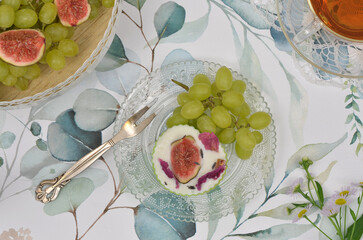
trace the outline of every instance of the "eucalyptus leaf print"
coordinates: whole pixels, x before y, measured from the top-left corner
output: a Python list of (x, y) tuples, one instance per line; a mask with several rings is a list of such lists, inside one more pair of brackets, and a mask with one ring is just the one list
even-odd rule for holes
[(118, 110), (118, 102), (113, 96), (106, 92), (101, 90), (95, 89), (87, 89), (79, 95), (75, 102), (73, 106), (73, 110), (75, 114), (74, 120), (79, 128), (86, 131), (100, 131), (106, 128), (113, 123), (116, 117)]
[(140, 10), (143, 6), (146, 1), (147, 0), (125, 0), (125, 1), (135, 7)]
[(71, 108), (61, 114), (57, 117), (56, 122), (51, 123), (48, 128), (48, 133), (47, 137), (49, 149), (52, 155), (56, 158), (62, 161), (74, 161), (78, 160), (92, 150), (100, 145), (102, 139), (101, 132), (97, 131), (95, 132), (85, 131), (79, 128), (75, 122), (74, 117), (75, 117), (75, 113)]
[(9, 131), (7, 131), (0, 134), (0, 148), (5, 149), (7, 149), (11, 147), (14, 142), (16, 138), (15, 134)]
[(46, 166), (54, 164), (58, 162), (48, 151), (44, 151), (40, 150), (37, 146), (34, 146), (25, 153), (21, 160), (20, 169), (20, 171), (21, 175), (27, 178), (31, 179), (37, 175), (40, 169), (41, 169)]
[(176, 240), (178, 239), (183, 240), (193, 236), (196, 231), (196, 227), (194, 222), (179, 221), (167, 218), (161, 215), (142, 205), (139, 205), (135, 211), (135, 230), (140, 240), (156, 240), (165, 239)]
[(175, 33), (181, 29), (184, 24), (185, 20), (185, 9), (181, 6), (174, 2), (169, 1), (160, 6), (156, 13), (155, 12), (154, 21), (154, 25), (158, 35), (159, 39), (168, 37), (169, 36)]
[(186, 61), (190, 61), (195, 60), (189, 52), (183, 49), (175, 49), (169, 53), (165, 58), (161, 66), (162, 67), (164, 67), (170, 64), (178, 62)]
[(4, 160), (1, 156), (0, 158), (0, 167), (2, 167), (4, 163)]
[(114, 38), (106, 54), (101, 61), (94, 70), (101, 72), (109, 71), (117, 68), (123, 65), (128, 62), (128, 58), (127, 58), (123, 44), (121, 40), (117, 34), (115, 34)]
[(299, 224), (301, 225), (293, 224), (280, 224), (282, 225), (277, 225), (267, 229), (258, 231), (252, 233), (244, 234), (232, 234), (228, 236), (233, 236), (240, 237), (247, 240), (259, 240), (263, 239), (270, 240), (288, 240), (292, 238), (295, 238), (312, 229), (313, 227), (312, 225), (308, 224)]
[(255, 9), (251, 6), (250, 1), (238, 0), (222, 0), (222, 2), (226, 5), (230, 7), (245, 21), (251, 26), (256, 28), (259, 29), (268, 29), (270, 28), (270, 24), (269, 24), (257, 13)]
[(300, 167), (299, 163), (303, 158), (307, 158), (314, 162), (315, 161), (317, 161), (321, 159), (342, 143), (347, 138), (347, 134), (346, 134), (336, 141), (331, 143), (324, 143), (310, 144), (306, 145), (299, 149), (296, 153), (292, 155), (288, 161), (287, 166), (285, 173), (285, 176), (289, 175), (292, 171)]
[[(290, 44), (287, 40), (283, 32), (275, 29), (276, 28), (270, 27), (270, 33), (272, 38), (273, 38), (276, 48), (280, 50), (281, 51), (289, 52), (293, 51), (293, 50)], [(278, 26), (280, 26), (279, 22), (276, 19), (275, 24)], [(288, 32), (290, 39), (292, 39), (292, 33)]]
[(95, 187), (93, 183), (90, 179), (86, 178), (76, 178), (71, 180), (67, 185), (63, 187), (61, 192), (55, 200), (44, 205), (44, 212), (49, 215), (52, 216), (68, 212), (73, 212), (90, 196), (93, 191)]
[(37, 122), (33, 122), (31, 125), (31, 126), (30, 130), (34, 137), (35, 136), (39, 136), (41, 132), (41, 127), (39, 123)]

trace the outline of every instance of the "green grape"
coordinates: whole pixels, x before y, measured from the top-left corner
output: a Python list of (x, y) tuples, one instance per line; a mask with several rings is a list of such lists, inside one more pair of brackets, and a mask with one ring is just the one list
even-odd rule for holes
[(1, 81), (4, 85), (9, 86), (14, 86), (17, 82), (17, 77), (14, 76), (10, 74), (9, 74)]
[(68, 33), (66, 38), (71, 39), (73, 36), (75, 31), (75, 27), (68, 27)]
[(33, 26), (37, 23), (38, 19), (38, 15), (37, 14), (34, 10), (30, 9), (20, 9), (15, 12), (15, 16), (14, 25), (19, 28), (29, 28)]
[(28, 88), (29, 82), (27, 79), (21, 77), (19, 78), (18, 78), (16, 83), (15, 86), (17, 88), (20, 90), (24, 91), (25, 90)]
[(50, 36), (53, 42), (58, 42), (63, 39), (67, 37), (68, 33), (68, 28), (64, 26), (60, 23), (52, 23), (45, 28), (45, 32), (47, 32)]
[(102, 5), (103, 7), (110, 8), (114, 6), (114, 4), (115, 0), (102, 0)]
[(192, 119), (188, 120), (188, 125), (193, 127), (197, 129), (198, 128), (197, 125), (197, 119)]
[(49, 51), (47, 49), (43, 54), (43, 55), (39, 61), (38, 62), (38, 63), (43, 64), (47, 64), (46, 59), (46, 57)]
[(231, 108), (230, 110), (234, 115), (242, 117), (247, 117), (250, 113), (250, 109), (249, 105), (245, 102), (244, 101), (241, 105), (235, 108)]
[(176, 108), (175, 108), (173, 112), (173, 114), (181, 113), (180, 112), (182, 107), (180, 106)]
[(219, 68), (216, 74), (215, 80), (217, 88), (220, 90), (221, 90), (225, 91), (230, 89), (232, 85), (232, 81), (233, 79), (231, 71), (227, 68), (227, 67), (223, 66)]
[(240, 159), (245, 160), (249, 159), (252, 155), (253, 151), (253, 148), (252, 150), (248, 150), (241, 148), (237, 143), (235, 146), (235, 151), (237, 155)]
[(43, 3), (52, 3), (54, 1), (52, 0), (42, 0)]
[(219, 106), (222, 105), (222, 100), (219, 98), (213, 98), (213, 102), (215, 106)]
[(187, 92), (184, 92), (180, 93), (177, 97), (177, 101), (180, 106), (182, 106), (188, 102), (192, 100), (193, 100), (189, 95)]
[(193, 85), (192, 85), (189, 90), (189, 96), (194, 99), (202, 101), (203, 100), (207, 99), (211, 94), (211, 85), (204, 83), (197, 83)]
[(257, 112), (253, 114), (252, 114), (248, 120), (249, 124), (250, 124), (251, 128), (258, 130), (265, 128), (271, 123), (271, 117), (268, 113), (262, 112)]
[(224, 92), (222, 96), (222, 104), (226, 107), (230, 109), (232, 108), (236, 108), (241, 105), (244, 101), (244, 98), (242, 94), (238, 92), (231, 90)]
[(193, 84), (200, 83), (205, 83), (211, 85), (211, 83), (208, 77), (204, 74), (197, 74), (193, 79)]
[(59, 41), (58, 49), (65, 55), (63, 56), (69, 57), (73, 57), (78, 54), (79, 50), (78, 44), (74, 41), (70, 39), (63, 39)]
[(248, 122), (246, 118), (242, 117), (241, 117), (237, 120), (236, 125), (236, 127), (239, 128), (243, 128), (248, 127)]
[(231, 116), (226, 108), (222, 106), (217, 106), (211, 110), (211, 117), (213, 121), (218, 127), (222, 128), (226, 128), (230, 126), (232, 122), (231, 117)]
[(230, 127), (233, 127), (231, 128), (235, 127), (237, 121), (235, 116), (231, 114), (230, 113), (231, 119), (231, 123)]
[(215, 134), (218, 136), (224, 129), (223, 128), (219, 128), (217, 125)]
[(7, 77), (9, 73), (9, 67), (8, 67), (9, 65), (8, 64), (4, 62), (0, 59), (0, 81), (4, 79), (5, 79), (6, 75)]
[(95, 19), (98, 15), (99, 11), (99, 7), (95, 6), (97, 5), (92, 4), (90, 5), (91, 7), (91, 11), (89, 17), (89, 19)]
[(41, 71), (39, 65), (37, 64), (32, 64), (34, 65), (27, 66), (27, 70), (24, 76), (23, 76), (25, 79), (32, 80), (40, 76)]
[(102, 5), (101, 4), (100, 0), (88, 0), (88, 1), (91, 6), (94, 5), (98, 8)]
[(46, 61), (47, 63), (51, 68), (55, 70), (59, 70), (63, 68), (64, 68), (65, 64), (65, 58), (63, 54), (60, 50), (54, 49), (50, 51), (49, 51), (46, 56)]
[(196, 100), (192, 100), (183, 105), (181, 110), (181, 114), (184, 118), (189, 119), (195, 119), (202, 115), (204, 111), (204, 107), (202, 103), (200, 101)]
[(0, 28), (7, 28), (11, 27), (14, 23), (15, 19), (15, 12), (12, 6), (8, 5), (1, 5), (0, 8)]
[(234, 142), (235, 140), (236, 134), (234, 128), (225, 128), (217, 135), (220, 142), (224, 144), (229, 144)]
[(256, 140), (254, 136), (250, 130), (246, 128), (241, 128), (237, 130), (236, 135), (236, 140), (238, 145), (242, 148), (246, 150), (251, 150), (255, 147), (256, 143)]
[(169, 129), (170, 128), (177, 125), (183, 125), (188, 124), (188, 120), (183, 117), (180, 113), (175, 113), (177, 114), (174, 114), (167, 120), (166, 125)]
[(201, 115), (197, 120), (197, 128), (198, 128), (200, 132), (211, 132), (215, 133), (216, 129), (216, 126), (210, 117), (206, 115)]
[(50, 35), (48, 34), (50, 33), (44, 32), (43, 33), (45, 37), (46, 44), (45, 45), (46, 50), (47, 50), (51, 47), (52, 43), (52, 40)]
[(26, 67), (14, 66), (9, 64), (9, 70), (12, 75), (16, 77), (19, 77), (24, 76), (27, 70), (27, 68)]
[(29, 5), (29, 1), (31, 0), (21, 0), (21, 5), (25, 6)]
[(217, 87), (216, 82), (213, 82), (213, 84), (211, 86), (212, 95), (215, 97), (219, 96), (218, 95), (218, 93), (220, 93), (219, 89)]
[(236, 80), (232, 82), (232, 85), (231, 89), (240, 93), (243, 94), (246, 88), (246, 83), (244, 81), (240, 80)]
[(57, 15), (57, 9), (55, 5), (56, 4), (50, 3), (45, 3), (41, 9), (40, 8), (39, 15), (39, 20), (43, 23), (47, 24), (51, 24), (55, 19)]
[(261, 143), (263, 139), (263, 135), (258, 131), (253, 131), (252, 133), (254, 136), (256, 140), (256, 144), (257, 144)]
[(7, 5), (11, 6), (14, 10), (15, 11), (19, 9), (21, 2), (21, 0), (2, 0), (1, 4), (3, 5)]

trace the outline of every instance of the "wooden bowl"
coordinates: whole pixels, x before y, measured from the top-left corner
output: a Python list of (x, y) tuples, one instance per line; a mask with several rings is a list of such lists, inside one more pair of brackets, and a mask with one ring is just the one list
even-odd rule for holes
[(45, 64), (39, 64), (41, 71), (40, 77), (31, 81), (27, 90), (21, 91), (13, 87), (8, 87), (0, 83), (0, 108), (6, 109), (19, 108), (28, 106), (45, 99), (58, 93), (79, 79), (83, 72), (90, 68), (92, 64), (96, 62), (101, 57), (103, 49), (113, 34), (113, 29), (119, 9), (120, 1), (116, 0), (114, 8), (109, 9), (101, 7), (98, 17), (92, 20), (88, 20), (75, 28), (75, 32), (72, 39), (76, 41), (79, 46), (79, 53), (77, 56), (70, 58), (66, 58), (66, 67), (58, 71), (53, 70)]

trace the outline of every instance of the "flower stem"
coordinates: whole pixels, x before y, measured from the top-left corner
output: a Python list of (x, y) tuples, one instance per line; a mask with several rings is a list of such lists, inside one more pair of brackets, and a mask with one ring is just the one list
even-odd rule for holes
[(347, 233), (346, 232), (346, 227), (347, 213), (347, 205), (345, 205), (344, 210), (344, 237), (345, 237)]
[(329, 239), (332, 240), (332, 238), (331, 238), (323, 231), (314, 223), (305, 215), (304, 214), (304, 218), (307, 220), (316, 228)]

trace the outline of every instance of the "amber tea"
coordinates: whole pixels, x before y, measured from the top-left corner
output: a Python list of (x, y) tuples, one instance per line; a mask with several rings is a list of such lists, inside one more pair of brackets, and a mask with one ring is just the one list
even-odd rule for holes
[(363, 0), (308, 0), (309, 4), (313, 11), (328, 28), (334, 33), (339, 36), (355, 41), (363, 41)]

